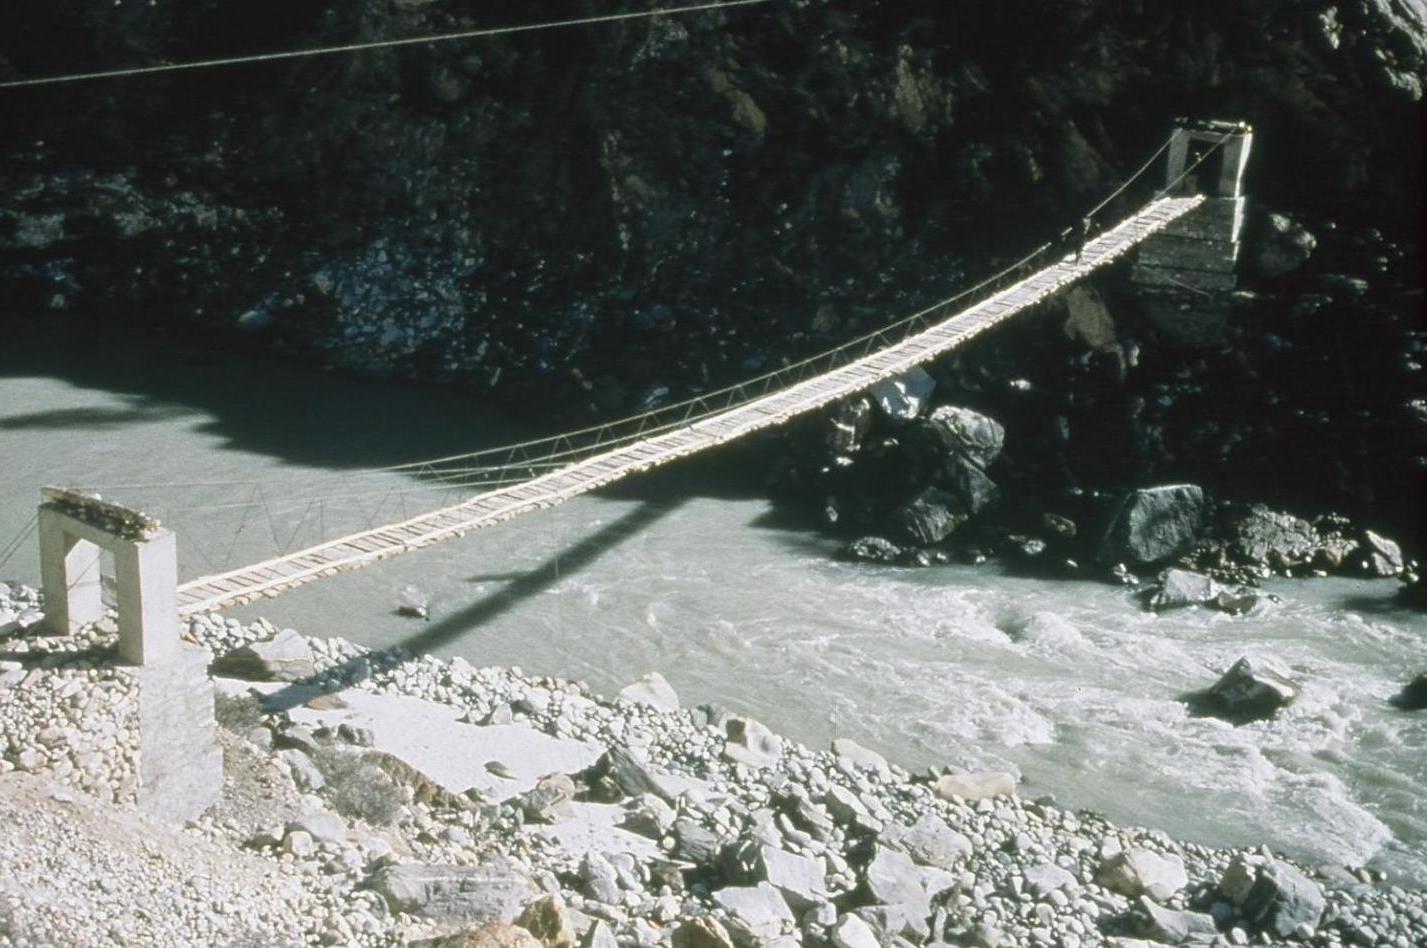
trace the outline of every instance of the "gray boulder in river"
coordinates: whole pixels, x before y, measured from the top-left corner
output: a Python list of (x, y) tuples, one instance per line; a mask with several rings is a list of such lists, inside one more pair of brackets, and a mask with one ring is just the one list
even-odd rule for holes
[(1255, 662), (1243, 656), (1207, 691), (1190, 696), (1189, 703), (1201, 712), (1238, 724), (1246, 723), (1271, 717), (1281, 708), (1290, 704), (1298, 697), (1299, 688), (1285, 673), (1263, 662)]
[(1115, 512), (1100, 545), (1097, 557), (1104, 563), (1124, 562), (1132, 566), (1141, 566), (1167, 560), (1188, 550), (1202, 534), (1209, 520), (1209, 503), (1201, 487), (1185, 484), (1152, 487), (1133, 491), (1124, 498)]
[(1392, 699), (1392, 704), (1404, 710), (1412, 711), (1427, 708), (1427, 672), (1424, 672), (1403, 688), (1401, 692)]

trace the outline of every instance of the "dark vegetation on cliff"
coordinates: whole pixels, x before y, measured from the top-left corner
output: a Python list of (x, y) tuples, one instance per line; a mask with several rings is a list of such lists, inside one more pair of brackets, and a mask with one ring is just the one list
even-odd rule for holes
[[(1159, 0), (970, 3), (785, 1), (742, 10), (191, 73), (6, 91), (0, 162), (0, 268), (10, 320), (62, 310), (149, 326), (258, 331), (253, 338), (357, 369), (466, 382), (536, 416), (613, 414), (760, 371), (855, 335), (941, 296), (1062, 229), (1160, 144), (1177, 114), (1246, 119), (1257, 131), (1248, 184), (1260, 232), (1268, 210), (1287, 213), (1319, 237), (1317, 254), (1290, 273), (1258, 272), (1218, 338), (1189, 348), (1158, 335), (1114, 276), (1105, 285), (1120, 350), (1138, 353), (1129, 372), (1061, 332), (1062, 317), (1050, 311), (1000, 333), (942, 368), (941, 395), (1004, 420), (1010, 481), (1107, 487), (1189, 478), (1244, 498), (1374, 517), (1397, 536), (1420, 529), (1424, 444), (1421, 301), (1423, 21), (1418, 0), (1182, 4)], [(368, 0), (347, 4), (57, 1), (0, 8), (0, 79), (430, 33), (537, 19), (527, 4), (445, 0)], [(582, 1), (541, 4), (539, 20), (614, 11), (612, 5)]]

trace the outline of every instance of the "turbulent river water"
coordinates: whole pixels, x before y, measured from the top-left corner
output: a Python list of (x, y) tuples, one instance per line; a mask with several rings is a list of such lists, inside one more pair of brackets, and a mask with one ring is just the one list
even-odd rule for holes
[[(1427, 717), (1394, 710), (1386, 701), (1423, 665), (1427, 618), (1395, 606), (1393, 583), (1326, 580), (1274, 584), (1280, 603), (1239, 619), (1194, 609), (1158, 616), (1144, 613), (1126, 590), (1091, 583), (1019, 579), (982, 566), (909, 570), (834, 563), (831, 542), (788, 525), (730, 466), (693, 459), (654, 477), (237, 610), (301, 630), (582, 679), (608, 694), (651, 669), (665, 674), (687, 704), (718, 702), (815, 746), (846, 735), (911, 768), (943, 764), (1014, 769), (1023, 777), (1023, 792), (1212, 844), (1260, 844), (1311, 861), (1369, 863), (1416, 887), (1427, 883)], [(98, 485), (107, 497), (149, 508), (177, 530), (184, 579), (242, 564), (440, 503), (449, 496), (393, 474), (363, 475), (363, 470), (509, 440), (520, 434), (483, 413), (469, 392), (352, 380), (307, 369), (201, 355), (180, 346), (52, 322), (12, 331), (0, 345), (0, 549), (26, 529), (43, 483)], [(1240, 655), (1274, 659), (1304, 686), (1301, 700), (1273, 721), (1238, 727), (1189, 715), (1178, 697), (1208, 684)], [(409, 583), (421, 587), (434, 604), (430, 623), (396, 616), (397, 593)], [(36, 580), (33, 537), (0, 570), (0, 578)]]

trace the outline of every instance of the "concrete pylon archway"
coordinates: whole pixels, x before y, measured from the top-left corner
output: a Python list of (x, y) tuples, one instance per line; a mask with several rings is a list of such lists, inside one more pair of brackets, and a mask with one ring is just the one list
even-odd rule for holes
[(46, 487), (43, 493), (47, 500), (38, 510), (41, 579), (45, 597), (47, 626), (57, 634), (69, 634), (104, 617), (100, 578), (100, 558), (104, 551), (113, 556), (118, 600), (119, 656), (123, 661), (137, 665), (160, 664), (174, 659), (180, 649), (176, 600), (177, 574), (175, 536), (144, 514), (71, 491)]
[(116, 578), (120, 661), (137, 688), (138, 746), (136, 804), (141, 811), (168, 820), (181, 821), (197, 817), (219, 798), (223, 783), (222, 754), (216, 736), (213, 686), (207, 675), (208, 652), (180, 643), (177, 604), (176, 540), (174, 534), (141, 512), (74, 491), (47, 487), (37, 515), (46, 624), (54, 633), (70, 634), (104, 617), (99, 564), (105, 552), (113, 556)]

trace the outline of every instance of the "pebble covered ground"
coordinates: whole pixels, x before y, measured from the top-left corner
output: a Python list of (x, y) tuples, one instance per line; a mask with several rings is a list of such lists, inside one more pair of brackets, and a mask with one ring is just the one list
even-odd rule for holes
[[(95, 793), (95, 774), (133, 774), (123, 676), (105, 664), (113, 633), (92, 629), (85, 659), (56, 659), (85, 642), (37, 636), (38, 596), (25, 589), (0, 589), (0, 653), (0, 717), (6, 737), (0, 767), (0, 848), (0, 945), (413, 944), (461, 932), (460, 945), (876, 946), (883, 945), (1065, 946), (1167, 944), (1427, 945), (1427, 899), (1362, 868), (1300, 865), (1265, 850), (1215, 850), (1016, 796), (1009, 774), (909, 773), (849, 741), (820, 752), (779, 738), (757, 722), (710, 707), (686, 709), (658, 675), (647, 676), (607, 701), (581, 684), (397, 653), (372, 653), (340, 639), (309, 639), (266, 623), (199, 616), (187, 636), (219, 656), (248, 648), (247, 665), (301, 680), (300, 703), (277, 711), (227, 684), (217, 704), (226, 775), (223, 798), (185, 827), (160, 826), (130, 810), (125, 792)], [(359, 727), (306, 727), (294, 718), (303, 707), (339, 708), (358, 693), (410, 696), (451, 709), (472, 726), (594, 749), (596, 763), (544, 775), (522, 792), (452, 791), (373, 746), (372, 734)], [(618, 816), (600, 846), (575, 847), (559, 830), (601, 808)], [(81, 767), (66, 742), (108, 732), (112, 724), (115, 750), (98, 769)], [(499, 776), (527, 753), (518, 743), (486, 767)]]

